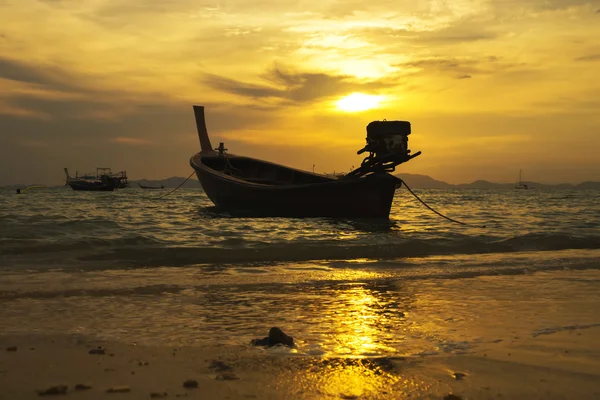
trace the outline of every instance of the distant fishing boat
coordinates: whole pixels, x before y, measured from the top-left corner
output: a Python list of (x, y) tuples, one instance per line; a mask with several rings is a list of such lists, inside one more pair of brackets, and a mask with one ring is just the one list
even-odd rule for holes
[(408, 147), (408, 136), (411, 132), (410, 121), (373, 121), (367, 125), (367, 145), (356, 153), (368, 152), (369, 156), (364, 159), (360, 167), (340, 177), (326, 176), (244, 156), (228, 154), (222, 142), (216, 150), (211, 145), (206, 126), (203, 106), (193, 106), (201, 148), (200, 152), (191, 157), (190, 162), (206, 194), (215, 205), (225, 211), (251, 216), (300, 217), (388, 218), (396, 188), (400, 186), (401, 181), (389, 173), (398, 165), (418, 156), (421, 152), (410, 154)]
[(142, 189), (163, 189), (165, 188), (164, 185), (158, 186), (160, 187), (154, 186), (145, 186), (138, 183), (138, 186)]
[(520, 170), (519, 174), (519, 178), (515, 186), (515, 189), (529, 189), (529, 187), (528, 185), (523, 183), (521, 177), (522, 179), (522, 170)]
[(118, 188), (124, 188), (128, 186), (127, 176), (125, 171), (114, 173), (113, 174), (110, 168), (96, 168), (96, 174), (85, 174), (81, 176), (76, 172), (76, 177), (71, 177), (67, 168), (63, 168), (66, 175), (66, 181), (65, 186), (70, 186), (73, 190), (80, 191), (113, 191)]

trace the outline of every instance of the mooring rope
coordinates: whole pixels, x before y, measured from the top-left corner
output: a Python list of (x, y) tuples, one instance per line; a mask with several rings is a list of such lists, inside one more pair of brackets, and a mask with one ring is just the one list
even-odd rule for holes
[[(452, 222), (466, 226), (471, 226), (481, 228), (486, 228), (486, 225), (475, 225), (459, 221), (444, 215), (434, 209), (427, 204), (416, 194), (412, 190), (402, 179), (398, 178), (398, 179), (415, 198), (422, 204), (430, 210), (436, 214)], [(163, 198), (171, 194), (177, 190), (182, 186), (194, 175), (195, 171), (193, 171), (183, 182), (171, 191), (158, 198), (159, 199)]]
[(452, 222), (467, 226), (471, 226), (481, 228), (486, 228), (486, 226), (484, 225), (476, 225), (470, 224), (453, 219), (442, 214), (431, 207), (418, 197), (411, 189), (402, 179), (398, 178), (400, 181), (413, 196), (421, 203), (430, 210), (440, 216)]
[(194, 170), (182, 183), (171, 191), (157, 198), (159, 199), (163, 198), (169, 195), (174, 192), (178, 189), (184, 184), (192, 177), (195, 172)]

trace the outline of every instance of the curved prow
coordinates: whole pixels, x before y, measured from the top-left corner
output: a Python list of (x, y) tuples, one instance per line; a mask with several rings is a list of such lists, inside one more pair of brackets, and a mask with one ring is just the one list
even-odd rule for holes
[(202, 152), (212, 152), (214, 151), (211, 145), (206, 126), (204, 111), (204, 106), (199, 106), (195, 105), (193, 106), (197, 128), (201, 149)]
[(66, 176), (67, 182), (70, 178), (70, 176), (67, 168), (64, 168), (64, 171)]

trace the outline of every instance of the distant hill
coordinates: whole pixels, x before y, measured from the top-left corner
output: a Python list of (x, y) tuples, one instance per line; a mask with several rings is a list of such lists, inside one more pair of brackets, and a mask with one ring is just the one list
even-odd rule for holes
[(412, 188), (419, 188), (442, 189), (447, 189), (454, 187), (451, 184), (441, 181), (436, 180), (426, 175), (414, 174), (395, 174), (402, 179)]
[[(495, 183), (484, 180), (477, 180), (470, 183), (456, 184), (452, 184), (434, 179), (427, 175), (402, 173), (396, 175), (405, 181), (411, 188), (420, 189), (514, 189), (515, 183)], [(524, 181), (532, 189), (541, 188), (571, 189), (592, 190), (600, 190), (600, 182), (594, 181), (587, 181), (577, 184), (544, 184), (536, 182)], [(165, 188), (175, 188), (187, 179), (183, 177), (170, 177), (170, 178), (159, 180), (142, 179), (129, 181), (131, 188), (139, 188), (138, 183), (145, 186), (165, 186)], [(194, 175), (181, 187), (186, 188), (201, 188), (200, 184)], [(0, 188), (3, 190), (15, 190), (19, 188), (23, 189), (34, 184), (28, 185), (23, 184), (21, 185), (7, 185)], [(63, 186), (48, 186), (48, 188), (58, 188)]]
[[(179, 177), (171, 177), (166, 179), (160, 180), (150, 180), (146, 179), (136, 180), (129, 180), (130, 186), (132, 188), (139, 188), (138, 183), (144, 186), (160, 186), (162, 185), (166, 188), (174, 188), (180, 185), (187, 178)], [(194, 176), (184, 184), (183, 184), (182, 188), (202, 188), (197, 178)]]
[(596, 189), (600, 188), (600, 182), (588, 181), (586, 181), (575, 185), (575, 188), (580, 189)]
[[(178, 186), (187, 179), (183, 177), (170, 177), (170, 178), (159, 180), (150, 180), (146, 179), (134, 180), (129, 180), (129, 188), (139, 188), (138, 183), (145, 186), (155, 186), (159, 187), (162, 185), (166, 188), (174, 188)], [(181, 188), (201, 188), (200, 184), (195, 176), (192, 176)], [(5, 190), (15, 190), (19, 188), (22, 189), (32, 185), (18, 184), (20, 185), (12, 185), (0, 186), (0, 189)], [(64, 185), (58, 185), (56, 186), (45, 186), (49, 189), (54, 189), (64, 187)]]
[[(436, 180), (426, 175), (414, 174), (406, 174), (396, 174), (396, 176), (404, 180), (411, 188), (424, 189), (506, 189), (514, 189), (515, 183), (495, 183), (484, 180), (477, 180), (471, 183), (455, 184), (450, 184), (446, 182)], [(576, 185), (563, 183), (559, 184), (544, 184), (536, 182), (522, 181), (532, 189), (538, 188), (575, 189), (600, 190), (600, 182), (590, 181), (583, 182)]]

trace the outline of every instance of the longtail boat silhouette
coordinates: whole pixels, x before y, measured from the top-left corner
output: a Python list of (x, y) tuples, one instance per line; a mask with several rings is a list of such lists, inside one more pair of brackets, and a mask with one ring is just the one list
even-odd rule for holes
[(369, 153), (360, 166), (349, 173), (338, 177), (325, 176), (245, 156), (230, 154), (222, 142), (215, 150), (211, 145), (206, 126), (204, 106), (193, 106), (201, 148), (200, 152), (191, 157), (190, 164), (209, 199), (220, 209), (231, 213), (252, 216), (295, 217), (385, 218), (389, 216), (395, 191), (402, 182), (390, 173), (394, 171), (396, 166), (420, 155), (420, 151), (411, 155), (408, 146), (408, 136), (411, 132), (411, 124), (407, 121), (373, 121), (367, 125), (366, 146), (356, 154)]
[(158, 190), (166, 188), (163, 186), (165, 185), (157, 186), (149, 186), (141, 185), (139, 182), (138, 185), (141, 189), (150, 190), (154, 189), (154, 190), (158, 189)]

